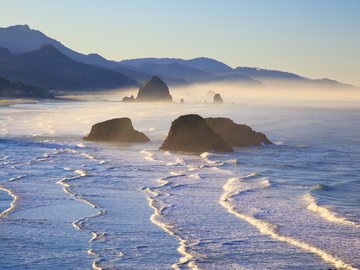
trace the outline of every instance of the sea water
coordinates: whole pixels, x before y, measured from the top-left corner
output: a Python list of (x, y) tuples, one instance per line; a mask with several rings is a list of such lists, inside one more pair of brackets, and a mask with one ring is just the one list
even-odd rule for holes
[[(21, 104), (0, 108), (0, 269), (249, 269), (360, 269), (360, 107), (236, 104), (213, 105), (209, 104), (124, 104), (114, 98), (103, 98), (83, 101)], [(205, 153), (198, 155), (165, 152), (158, 150), (167, 133), (172, 122), (178, 115), (196, 113), (206, 117), (224, 116), (249, 126), (268, 135), (275, 145), (240, 148), (229, 154)], [(133, 120), (134, 127), (148, 135), (153, 142), (144, 144), (128, 144), (89, 142), (81, 140), (94, 123), (113, 118), (127, 116)]]

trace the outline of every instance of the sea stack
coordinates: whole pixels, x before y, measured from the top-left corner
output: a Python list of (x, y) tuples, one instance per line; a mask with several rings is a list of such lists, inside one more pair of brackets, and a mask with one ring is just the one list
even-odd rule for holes
[(210, 128), (211, 128), (217, 133), (221, 135), (228, 144), (235, 147), (248, 146), (258, 146), (264, 144), (268, 145), (273, 143), (262, 133), (252, 130), (250, 126), (234, 123), (230, 118), (206, 118), (206, 122)]
[(135, 99), (133, 95), (132, 95), (129, 97), (125, 96), (122, 100), (122, 102), (131, 102), (135, 101)]
[(140, 88), (137, 96), (136, 101), (141, 102), (172, 102), (172, 97), (170, 94), (169, 89), (165, 82), (161, 80), (161, 79), (155, 76), (153, 76), (150, 80), (146, 81)]
[(220, 94), (218, 93), (217, 92), (214, 96), (213, 101), (214, 104), (223, 104), (223, 100)]
[(149, 142), (150, 140), (146, 135), (134, 129), (130, 118), (125, 117), (123, 118), (117, 118), (98, 123), (92, 126), (89, 136), (84, 137), (84, 140), (95, 141), (108, 141), (117, 142), (134, 143), (138, 143)]
[(233, 150), (220, 135), (214, 132), (207, 124), (205, 119), (198, 115), (194, 114), (181, 116), (173, 121), (168, 135), (166, 139), (160, 148), (161, 150), (172, 151), (178, 151), (194, 153), (201, 153), (209, 151), (224, 152), (232, 152)]

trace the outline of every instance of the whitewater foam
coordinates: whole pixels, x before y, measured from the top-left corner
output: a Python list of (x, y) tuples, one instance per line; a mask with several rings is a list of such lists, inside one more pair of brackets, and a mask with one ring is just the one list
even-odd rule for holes
[(15, 209), (17, 201), (19, 200), (19, 197), (10, 189), (6, 188), (1, 185), (0, 186), (0, 190), (4, 191), (5, 192), (10, 196), (12, 197), (12, 201), (7, 209), (0, 213), (0, 218), (4, 218), (5, 217)]
[(206, 159), (214, 154), (210, 153), (211, 152), (202, 152), (204, 153), (200, 154), (200, 156), (202, 159)]
[(352, 226), (356, 228), (360, 228), (360, 224), (358, 224), (355, 222), (348, 220), (344, 217), (339, 216), (338, 214), (334, 212), (323, 206), (318, 205), (318, 204), (315, 198), (310, 194), (305, 194), (303, 198), (307, 204), (307, 209), (317, 214), (321, 217), (327, 220), (327, 221), (336, 223), (344, 225)]
[(76, 145), (77, 147), (81, 148), (85, 148), (86, 147), (84, 143), (80, 143)]
[(82, 170), (78, 169), (80, 170), (76, 170), (73, 172), (77, 174), (81, 177), (83, 177), (87, 176), (86, 172), (83, 170)]
[(95, 262), (93, 262), (92, 267), (94, 270), (103, 270), (103, 268), (101, 268), (98, 264), (100, 263), (97, 261)]
[[(76, 180), (80, 178), (86, 177), (87, 175), (86, 171), (81, 169), (77, 169), (72, 172), (77, 175), (73, 177), (63, 178), (56, 183), (63, 186), (63, 191), (76, 200), (83, 203), (88, 205), (92, 208), (96, 210), (96, 212), (94, 215), (85, 217), (73, 222), (72, 225), (76, 230), (82, 230), (82, 231), (86, 230), (85, 225), (89, 219), (95, 218), (106, 214), (106, 211), (102, 209), (94, 203), (84, 198), (84, 196), (77, 194), (71, 190), (71, 186), (68, 182)], [(89, 233), (91, 236), (89, 243), (96, 241), (105, 234), (97, 232), (91, 231)], [(94, 261), (92, 265), (93, 269), (103, 269), (98, 266), (99, 261)], [(93, 253), (95, 252), (91, 249), (89, 249), (88, 252), (89, 254), (89, 250)], [(68, 168), (64, 168), (64, 170), (71, 170)], [(95, 255), (98, 259), (99, 256), (96, 253)]]
[(325, 261), (334, 265), (334, 266), (343, 269), (354, 270), (358, 269), (343, 261), (339, 259), (334, 257), (330, 254), (314, 246), (299, 240), (295, 239), (291, 237), (283, 236), (277, 233), (277, 227), (270, 223), (254, 217), (255, 216), (247, 215), (242, 213), (231, 203), (235, 200), (232, 198), (242, 193), (244, 190), (241, 185), (242, 178), (230, 178), (227, 182), (223, 187), (224, 192), (219, 199), (219, 203), (231, 214), (247, 222), (253, 226), (258, 229), (261, 234), (267, 235), (278, 241), (284, 242), (302, 249), (308, 252), (310, 252), (320, 257)]
[(177, 238), (179, 243), (179, 246), (177, 250), (182, 257), (180, 258), (178, 263), (173, 264), (171, 267), (174, 269), (180, 269), (180, 265), (187, 265), (191, 269), (198, 269), (197, 265), (196, 265), (193, 257), (190, 252), (187, 251), (188, 246), (186, 240), (181, 238), (180, 236), (176, 234), (172, 227), (161, 220), (161, 218), (163, 211), (171, 207), (171, 205), (162, 205), (155, 199), (161, 196), (165, 196), (167, 195), (158, 191), (150, 190), (152, 189), (148, 188), (144, 190), (149, 194), (148, 200), (150, 208), (152, 208), (154, 212), (150, 218), (151, 222), (159, 227), (168, 234)]
[[(154, 224), (159, 227), (165, 232), (170, 235), (175, 237), (178, 240), (179, 246), (177, 249), (178, 253), (182, 256), (177, 263), (175, 263), (170, 267), (173, 269), (180, 269), (181, 266), (186, 265), (191, 269), (198, 269), (198, 268), (195, 262), (195, 259), (189, 251), (188, 253), (188, 241), (180, 237), (170, 225), (162, 221), (162, 215), (164, 211), (172, 207), (172, 205), (163, 204), (158, 200), (162, 197), (168, 197), (172, 195), (164, 191), (161, 191), (161, 189), (167, 187), (171, 184), (170, 179), (174, 178), (186, 176), (182, 171), (171, 171), (169, 176), (155, 180), (161, 185), (154, 187), (145, 187), (141, 189), (148, 194), (148, 203), (150, 207), (154, 211), (149, 220)], [(182, 163), (184, 163), (182, 159)]]
[(21, 176), (17, 176), (9, 179), (8, 182), (13, 182), (24, 178), (28, 176), (26, 175), (19, 175)]
[(144, 148), (141, 152), (140, 150), (140, 153), (145, 154), (145, 159), (149, 161), (155, 161), (153, 153), (152, 153), (149, 151), (145, 149)]
[(197, 180), (201, 178), (199, 174), (192, 174), (188, 176), (191, 177), (189, 178), (196, 179)]

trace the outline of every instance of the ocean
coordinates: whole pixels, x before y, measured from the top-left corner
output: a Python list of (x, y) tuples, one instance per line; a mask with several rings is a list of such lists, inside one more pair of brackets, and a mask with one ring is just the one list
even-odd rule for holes
[[(0, 269), (245, 269), (360, 269), (360, 106), (318, 106), (314, 104), (269, 104), (243, 103), (217, 105), (199, 103), (187, 104), (135, 104), (121, 103), (114, 97), (101, 96), (79, 101), (59, 101), (12, 105), (0, 108)], [(165, 152), (158, 149), (168, 133), (172, 121), (182, 114), (196, 113), (204, 117), (228, 117), (239, 123), (246, 124), (267, 135), (274, 145), (238, 148), (231, 154), (204, 153), (197, 155)], [(135, 128), (149, 136), (152, 142), (143, 144), (104, 143), (83, 141), (82, 137), (90, 131), (91, 125), (104, 120), (125, 116), (131, 118)]]

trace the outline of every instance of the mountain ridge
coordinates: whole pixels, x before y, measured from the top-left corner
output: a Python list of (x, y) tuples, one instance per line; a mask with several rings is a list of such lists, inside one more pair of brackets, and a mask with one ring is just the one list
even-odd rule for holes
[[(22, 53), (36, 50), (44, 45), (48, 44), (52, 45), (65, 55), (78, 62), (82, 63), (114, 70), (120, 74), (127, 76), (139, 82), (143, 82), (151, 76), (156, 75), (174, 85), (186, 85), (194, 83), (211, 82), (224, 82), (249, 83), (252, 85), (267, 85), (271, 84), (275, 79), (281, 81), (286, 81), (293, 84), (300, 83), (304, 85), (312, 85), (324, 87), (343, 88), (357, 88), (355, 86), (326, 78), (320, 79), (311, 79), (294, 73), (276, 70), (247, 67), (240, 67), (233, 68), (226, 64), (218, 60), (206, 57), (199, 57), (190, 59), (172, 58), (159, 58), (153, 57), (145, 58), (127, 59), (119, 61), (109, 60), (96, 53), (88, 54), (83, 54), (75, 51), (67, 47), (60, 42), (47, 36), (40, 31), (32, 29), (27, 25), (17, 25), (4, 28), (0, 28), (0, 46), (9, 50), (13, 53)], [(9, 53), (4, 50), (0, 51), (0, 59)], [(149, 69), (149, 65), (154, 65), (152, 69)]]
[(113, 70), (110, 70), (102, 67), (90, 65), (76, 61), (62, 53), (52, 45), (45, 45), (37, 50), (16, 55), (12, 54), (7, 57), (0, 58), (0, 74), (10, 80), (19, 81), (41, 88), (49, 90), (64, 91), (76, 91), (110, 89), (137, 86), (137, 82)]
[(23, 83), (10, 81), (1, 76), (0, 77), (0, 98), (42, 98), (51, 99), (55, 97), (46, 92), (41, 89)]
[(117, 65), (115, 61), (108, 60), (96, 53), (86, 54), (79, 53), (67, 47), (60, 42), (54, 39), (49, 37), (40, 31), (38, 30), (32, 29), (27, 25), (16, 25), (5, 28), (0, 28), (0, 47), (6, 48), (10, 50), (13, 54), (20, 54), (26, 52), (33, 51), (43, 46), (43, 45), (50, 44), (66, 55), (74, 59), (74, 60), (88, 64), (112, 68)]

